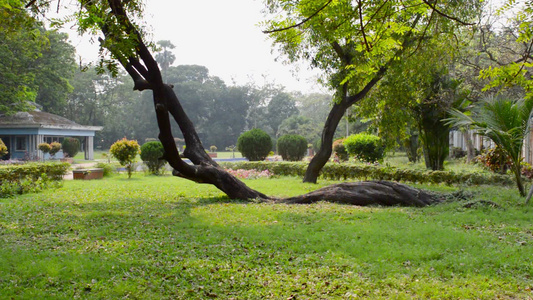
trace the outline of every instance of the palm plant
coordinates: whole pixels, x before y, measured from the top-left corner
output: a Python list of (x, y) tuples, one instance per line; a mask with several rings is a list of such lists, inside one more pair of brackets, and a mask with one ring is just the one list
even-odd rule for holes
[(447, 123), (458, 127), (466, 127), (475, 131), (479, 134), (488, 137), (498, 146), (511, 158), (512, 164), (511, 169), (515, 177), (518, 188), (521, 196), (525, 196), (525, 192), (521, 174), (521, 165), (522, 157), (521, 152), (525, 138), (528, 132), (531, 117), (533, 108), (533, 98), (528, 99), (514, 100), (502, 97), (490, 97), (481, 101), (475, 106), (470, 114), (461, 112), (455, 109), (450, 110), (452, 117), (446, 120)]

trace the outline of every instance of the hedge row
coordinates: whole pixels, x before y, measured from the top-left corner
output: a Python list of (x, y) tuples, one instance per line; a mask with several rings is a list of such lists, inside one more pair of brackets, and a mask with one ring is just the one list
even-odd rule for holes
[(8, 197), (17, 194), (22, 194), (30, 192), (37, 192), (50, 187), (57, 186), (67, 172), (70, 166), (68, 163), (27, 163), (29, 164), (17, 165), (9, 165), (0, 167), (0, 197)]
[[(385, 180), (401, 182), (422, 183), (440, 184), (444, 183), (448, 185), (456, 184), (477, 185), (485, 184), (508, 185), (514, 184), (512, 177), (507, 175), (480, 173), (475, 173), (444, 171), (433, 171), (400, 169), (395, 167), (368, 165), (359, 165), (340, 163), (329, 163), (325, 165), (320, 173), (321, 177), (334, 180), (346, 179), (365, 180)], [(221, 164), (224, 168), (241, 169), (254, 169), (259, 171), (268, 170), (276, 175), (287, 176), (296, 176), (303, 177), (307, 168), (308, 164), (304, 162), (262, 162), (226, 162)]]

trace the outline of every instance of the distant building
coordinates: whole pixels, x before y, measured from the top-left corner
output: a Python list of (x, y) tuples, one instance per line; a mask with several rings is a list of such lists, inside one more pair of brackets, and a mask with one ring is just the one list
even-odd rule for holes
[[(66, 137), (73, 137), (80, 138), (81, 144), (81, 149), (85, 154), (85, 159), (90, 160), (94, 160), (94, 152), (93, 152), (95, 132), (103, 129), (99, 126), (84, 126), (62, 117), (52, 114), (36, 110), (29, 112), (19, 112), (12, 115), (0, 115), (0, 137), (7, 146), (9, 153), (2, 159), (43, 159), (43, 153), (36, 148), (41, 143), (61, 142)], [(57, 158), (63, 158), (63, 154), (61, 151), (54, 156)], [(44, 158), (49, 159), (48, 153)]]
[[(451, 130), (449, 137), (450, 145), (450, 149), (453, 147), (458, 147), (464, 150), (468, 149), (465, 135), (469, 134), (473, 146), (476, 150), (481, 151), (481, 150), (495, 147), (494, 142), (490, 139), (477, 134), (470, 130), (465, 133), (457, 130)], [(532, 164), (533, 162), (533, 126), (532, 126), (524, 141), (521, 154), (525, 162)]]

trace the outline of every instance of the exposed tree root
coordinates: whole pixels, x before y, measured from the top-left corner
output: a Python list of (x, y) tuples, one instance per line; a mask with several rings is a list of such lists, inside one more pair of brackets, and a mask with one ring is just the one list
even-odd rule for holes
[(433, 195), (425, 191), (413, 188), (403, 184), (387, 181), (364, 181), (362, 182), (349, 182), (332, 185), (320, 189), (303, 195), (289, 198), (276, 200), (277, 203), (300, 204), (308, 204), (321, 201), (362, 206), (374, 205), (391, 206), (414, 206), (421, 207), (441, 202), (441, 200)]

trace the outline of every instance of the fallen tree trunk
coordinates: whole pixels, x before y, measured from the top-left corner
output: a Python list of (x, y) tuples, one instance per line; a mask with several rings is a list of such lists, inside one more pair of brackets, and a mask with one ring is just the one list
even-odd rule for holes
[(438, 198), (425, 191), (413, 188), (403, 184), (387, 181), (364, 181), (362, 182), (349, 182), (328, 186), (306, 194), (289, 198), (275, 200), (279, 203), (296, 204), (308, 204), (323, 201), (335, 203), (363, 206), (373, 205), (394, 206), (413, 206), (422, 207), (441, 202)]

